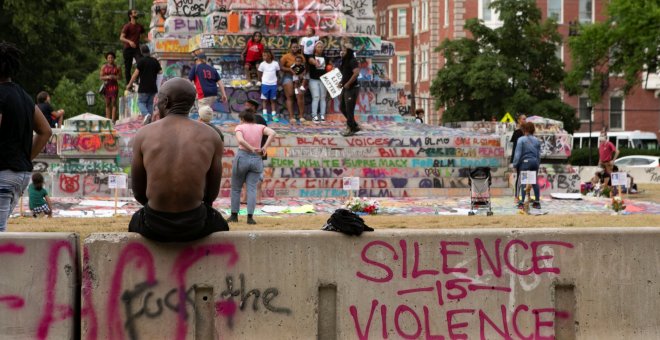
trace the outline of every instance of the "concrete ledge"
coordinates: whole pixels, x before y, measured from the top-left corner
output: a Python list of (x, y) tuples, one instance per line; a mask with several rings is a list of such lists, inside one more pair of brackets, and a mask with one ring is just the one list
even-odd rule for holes
[(79, 277), (78, 246), (78, 235), (70, 233), (9, 233), (0, 233), (0, 254), (2, 265), (2, 272), (0, 279), (0, 339), (75, 339), (79, 334), (79, 319), (78, 312), (80, 281)]
[(660, 228), (578, 228), (574, 229), (528, 229), (410, 230), (382, 230), (356, 237), (321, 231), (230, 232), (217, 234), (192, 244), (165, 245), (147, 241), (134, 234), (95, 234), (85, 240), (84, 253), (82, 338), (87, 339), (107, 339), (124, 338), (157, 339), (229, 338), (234, 339), (355, 339), (455, 337), (465, 333), (471, 338), (538, 338), (554, 336), (559, 339), (648, 339), (660, 337), (657, 313), (660, 308)]

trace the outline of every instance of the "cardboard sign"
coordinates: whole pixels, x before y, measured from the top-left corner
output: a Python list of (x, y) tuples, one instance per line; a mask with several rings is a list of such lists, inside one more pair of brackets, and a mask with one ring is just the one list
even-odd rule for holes
[(342, 79), (341, 72), (336, 68), (331, 71), (321, 76), (320, 79), (325, 87), (332, 98), (335, 98), (341, 94), (342, 89), (339, 85)]
[(343, 177), (343, 190), (351, 191), (352, 190), (359, 190), (360, 183), (359, 182), (360, 178), (358, 177)]
[(108, 187), (111, 189), (123, 189), (127, 187), (127, 177), (124, 175), (109, 175), (108, 178)]
[(614, 186), (623, 186), (627, 185), (627, 174), (624, 172), (613, 172), (615, 173), (611, 173), (611, 185)]
[(536, 177), (536, 172), (534, 171), (521, 171), (520, 174), (521, 178), (520, 183), (523, 184), (537, 184)]

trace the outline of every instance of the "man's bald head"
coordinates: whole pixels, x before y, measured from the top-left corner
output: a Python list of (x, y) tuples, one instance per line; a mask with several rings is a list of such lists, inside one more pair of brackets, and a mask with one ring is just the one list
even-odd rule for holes
[(196, 93), (195, 87), (188, 80), (181, 78), (173, 78), (164, 83), (161, 87), (158, 93), (158, 106), (159, 112), (164, 113), (164, 116), (171, 114), (188, 114), (195, 101)]

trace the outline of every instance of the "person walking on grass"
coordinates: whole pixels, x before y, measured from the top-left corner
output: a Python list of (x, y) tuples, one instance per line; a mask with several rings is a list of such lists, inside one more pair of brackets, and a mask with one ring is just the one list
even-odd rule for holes
[[(236, 136), (239, 146), (239, 150), (232, 163), (231, 194), (231, 215), (227, 221), (230, 222), (238, 222), (238, 214), (240, 210), (240, 204), (241, 188), (245, 182), (247, 185), (247, 224), (257, 224), (253, 217), (256, 204), (257, 192), (257, 184), (260, 180), (263, 172), (263, 162), (262, 157), (276, 134), (271, 128), (255, 123), (255, 113), (251, 110), (243, 110), (239, 115), (241, 123), (235, 128)], [(262, 136), (269, 136), (263, 146), (261, 144)]]
[(15, 45), (2, 41), (0, 45), (0, 232), (5, 232), (7, 222), (20, 197), (29, 183), (33, 168), (32, 161), (41, 151), (48, 141), (52, 134), (49, 124), (42, 112), (22, 87), (12, 81), (12, 77), (16, 75), (20, 69), (20, 58), (22, 53)]
[[(267, 50), (263, 54), (264, 61), (258, 65), (258, 75), (261, 80), (261, 96), (263, 108), (263, 114), (266, 120), (272, 120), (274, 122), (279, 122), (279, 119), (276, 106), (277, 92), (278, 72), (280, 71), (280, 67), (277, 61), (275, 61), (271, 51)], [(267, 103), (270, 103), (272, 117), (269, 119), (267, 108)]]

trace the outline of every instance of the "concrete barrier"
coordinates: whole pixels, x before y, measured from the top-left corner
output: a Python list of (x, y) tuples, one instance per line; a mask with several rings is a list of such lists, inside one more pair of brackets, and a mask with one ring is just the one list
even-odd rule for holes
[(0, 233), (0, 253), (2, 268), (0, 279), (0, 339), (73, 339), (79, 336), (79, 318), (77, 313), (79, 308), (79, 292), (80, 288), (78, 250), (78, 235), (70, 233)]
[(443, 339), (447, 338), (528, 339), (648, 339), (660, 337), (660, 325), (657, 320), (660, 303), (660, 228), (577, 228), (561, 229), (381, 230), (358, 237), (320, 231), (233, 232), (217, 234), (195, 244), (165, 245), (147, 241), (134, 234), (95, 234), (84, 241), (82, 339), (212, 339), (353, 339), (408, 338)]

